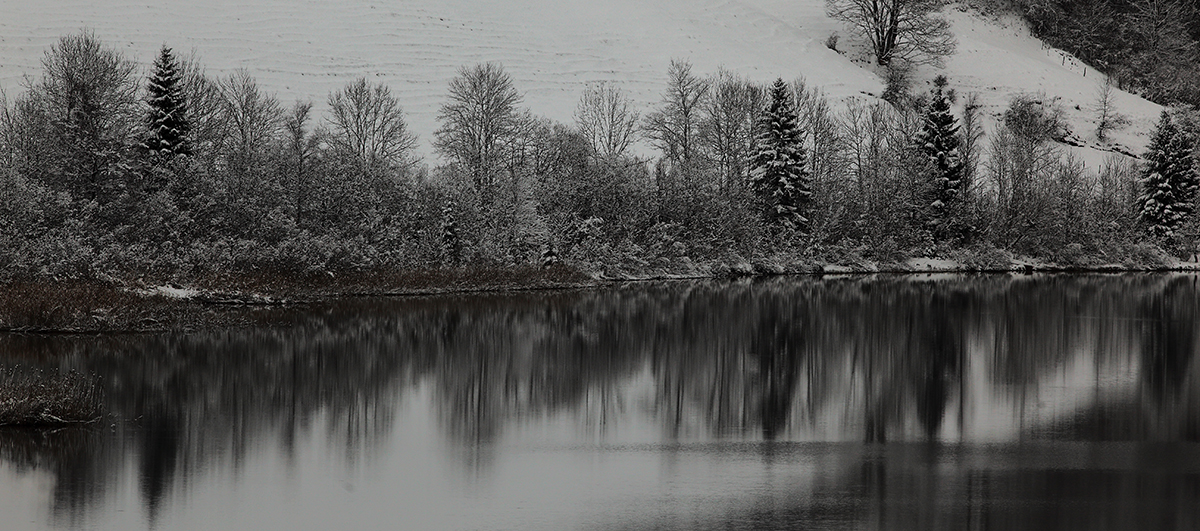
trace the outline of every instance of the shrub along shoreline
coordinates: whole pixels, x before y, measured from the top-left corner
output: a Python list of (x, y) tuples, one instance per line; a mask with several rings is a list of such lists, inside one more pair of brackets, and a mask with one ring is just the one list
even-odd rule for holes
[(404, 271), (373, 270), (355, 273), (294, 275), (265, 273), (199, 278), (187, 284), (151, 285), (107, 279), (52, 281), (13, 281), (0, 284), (0, 333), (69, 334), (183, 332), (264, 325), (243, 311), (248, 306), (302, 305), (362, 297), (401, 297), (550, 290), (599, 289), (635, 282), (759, 278), (788, 276), (863, 277), (874, 275), (973, 274), (1114, 274), (1144, 272), (1200, 272), (1200, 263), (1176, 261), (1161, 251), (1145, 253), (1118, 263), (1052, 263), (994, 253), (962, 252), (963, 261), (921, 258), (882, 263), (859, 259), (836, 263), (747, 261), (676, 264), (670, 269), (616, 269), (586, 272), (561, 264), (543, 268), (471, 269)]

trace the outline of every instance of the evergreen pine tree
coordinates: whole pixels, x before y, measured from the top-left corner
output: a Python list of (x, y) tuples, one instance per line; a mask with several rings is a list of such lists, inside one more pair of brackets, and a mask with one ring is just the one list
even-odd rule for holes
[(146, 118), (147, 133), (143, 146), (148, 152), (168, 157), (191, 154), (188, 136), (191, 128), (188, 120), (186, 100), (182, 91), (182, 73), (178, 62), (173, 55), (170, 48), (163, 46), (154, 66), (154, 71), (149, 80), (147, 102), (149, 107)]
[(1200, 179), (1193, 165), (1190, 141), (1187, 135), (1176, 126), (1168, 113), (1164, 110), (1145, 157), (1148, 162), (1143, 174), (1142, 184), (1143, 192), (1139, 198), (1140, 218), (1149, 225), (1151, 233), (1158, 237), (1171, 237), (1192, 211)]
[(764, 219), (768, 224), (795, 229), (804, 229), (807, 222), (802, 210), (811, 195), (811, 176), (806, 167), (806, 154), (802, 144), (802, 133), (800, 129), (791, 91), (781, 78), (777, 80), (770, 89), (771, 103), (762, 116), (755, 142), (755, 153), (751, 165), (750, 180), (753, 190), (762, 203)]
[(922, 130), (917, 135), (916, 140), (920, 149), (936, 166), (931, 185), (931, 207), (935, 234), (944, 238), (947, 234), (947, 223), (955, 206), (961, 199), (965, 187), (964, 172), (965, 167), (959, 150), (960, 142), (958, 119), (951, 113), (951, 106), (955, 99), (953, 91), (946, 91), (947, 80), (946, 76), (938, 75), (934, 80), (934, 88), (931, 92), (932, 98), (924, 119)]

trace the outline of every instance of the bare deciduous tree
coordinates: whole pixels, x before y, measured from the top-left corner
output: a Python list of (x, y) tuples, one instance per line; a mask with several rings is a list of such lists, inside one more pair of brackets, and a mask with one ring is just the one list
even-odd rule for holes
[(284, 119), (284, 129), (286, 133), (285, 154), (283, 168), (285, 175), (286, 187), (293, 197), (294, 219), (298, 223), (302, 218), (305, 197), (309, 192), (308, 173), (311, 160), (317, 148), (317, 135), (312, 135), (308, 128), (312, 103), (297, 101)]
[(891, 164), (886, 164), (887, 156), (892, 151), (890, 131), (895, 128), (896, 112), (888, 106), (877, 104), (867, 104), (858, 100), (849, 100), (841, 124), (842, 136), (845, 140), (846, 169), (848, 175), (858, 190), (858, 195), (869, 205), (863, 209), (870, 212), (872, 198), (885, 194), (877, 192)]
[(605, 82), (587, 86), (579, 102), (575, 112), (575, 122), (580, 132), (587, 140), (595, 154), (601, 158), (610, 160), (621, 157), (633, 142), (639, 115), (632, 107), (631, 101), (618, 86)]
[[(932, 167), (930, 160), (918, 150), (914, 149), (912, 140), (921, 127), (921, 117), (918, 113), (901, 111), (883, 102), (864, 103), (858, 100), (850, 100), (841, 123), (846, 169), (854, 189), (845, 195), (852, 203), (844, 206), (848, 209), (854, 227), (853, 232), (859, 232), (864, 238), (878, 239), (888, 234), (897, 239), (917, 237), (926, 204), (923, 199), (928, 193), (928, 174)], [(897, 231), (896, 227), (906, 227), (905, 231)], [(906, 243), (915, 244), (920, 243), (913, 239)]]
[(1004, 124), (992, 135), (988, 151), (987, 167), (994, 190), (994, 209), (992, 225), (1000, 242), (1014, 244), (1036, 226), (1037, 221), (1045, 218), (1052, 207), (1047, 200), (1046, 188), (1061, 154), (1052, 143), (1043, 138), (1027, 135)]
[(979, 94), (972, 91), (965, 97), (960, 132), (962, 139), (960, 150), (963, 160), (963, 194), (968, 197), (974, 194), (979, 183), (976, 179), (983, 149), (982, 142), (984, 135), (983, 125), (982, 106)]
[(1111, 226), (1099, 228), (1102, 230), (1115, 231), (1135, 224), (1138, 212), (1129, 206), (1136, 204), (1140, 189), (1139, 182), (1140, 178), (1138, 160), (1120, 154), (1110, 153), (1103, 162), (1096, 180), (1095, 198), (1092, 204), (1095, 219), (1110, 220)]
[(1146, 54), (1155, 61), (1194, 51), (1196, 44), (1188, 34), (1188, 22), (1197, 8), (1194, 1), (1172, 0), (1137, 0), (1132, 3), (1132, 12), (1128, 19), (1132, 30)]
[(844, 161), (841, 154), (842, 140), (837, 119), (825, 95), (818, 90), (808, 87), (804, 79), (796, 79), (791, 86), (796, 98), (797, 111), (801, 122), (801, 128), (807, 133), (806, 145), (809, 155), (809, 168), (814, 180), (818, 185), (832, 181), (841, 174)]
[(117, 51), (107, 48), (90, 32), (62, 37), (43, 59), (44, 76), (39, 84), (30, 86), (24, 102), (18, 102), (18, 108), (25, 111), (29, 118), (47, 125), (47, 136), (33, 138), (40, 153), (50, 156), (42, 161), (38, 171), (46, 172), (58, 185), (89, 198), (95, 198), (103, 186), (116, 175), (128, 149), (132, 144), (139, 113), (134, 63), (126, 59)]
[(223, 104), (221, 117), (225, 124), (225, 130), (228, 140), (225, 144), (226, 163), (236, 181), (235, 186), (241, 189), (249, 185), (249, 179), (263, 174), (261, 170), (271, 147), (278, 139), (283, 125), (283, 111), (277, 99), (272, 95), (262, 92), (253, 77), (246, 70), (239, 70), (219, 83)]
[(501, 163), (502, 145), (518, 125), (517, 105), (523, 100), (514, 86), (511, 78), (498, 63), (488, 63), (460, 69), (457, 76), (450, 81), (449, 100), (441, 107), (438, 117), (441, 126), (435, 133), (434, 146), (449, 160), (462, 166), (471, 176), (477, 190), (481, 190), (495, 183), (497, 166)]
[(48, 168), (53, 155), (52, 145), (44, 141), (52, 136), (39, 100), (34, 93), (27, 92), (14, 99), (10, 105), (6, 104), (0, 127), (1, 142), (5, 151), (4, 157), (8, 169), (15, 173), (27, 176), (35, 175), (37, 171), (43, 171)]
[(748, 176), (748, 163), (754, 152), (755, 127), (767, 104), (768, 96), (761, 87), (735, 75), (722, 68), (709, 82), (709, 93), (703, 104), (700, 137), (706, 155), (713, 163), (721, 179), (721, 186), (727, 188), (734, 185), (745, 183)]
[(527, 131), (528, 141), (524, 142), (526, 153), (522, 158), (527, 171), (541, 183), (552, 180), (566, 183), (587, 170), (589, 158), (597, 156), (594, 148), (578, 129), (543, 118), (534, 118)]
[(484, 197), (492, 202), (494, 224), (488, 229), (499, 231), (492, 233), (503, 238), (510, 249), (519, 249), (545, 241), (548, 236), (544, 221), (538, 214), (534, 192), (537, 180), (545, 177), (544, 172), (550, 171), (546, 157), (551, 156), (547, 140), (553, 134), (554, 124), (548, 119), (536, 116), (527, 109), (516, 113), (512, 128), (500, 140), (497, 152), (497, 166), (500, 170), (490, 194)]
[(15, 170), (18, 157), (16, 150), (19, 144), (14, 127), (15, 117), (14, 112), (8, 101), (7, 94), (4, 90), (0, 88), (0, 172), (6, 174)]
[(1111, 77), (1106, 77), (1105, 82), (1101, 84), (1097, 92), (1097, 100), (1094, 107), (1094, 111), (1097, 119), (1096, 133), (1099, 140), (1106, 140), (1108, 132), (1130, 125), (1129, 118), (1116, 111), (1114, 101), (1114, 88)]
[(222, 94), (220, 81), (207, 76), (194, 51), (179, 61), (182, 80), (182, 91), (189, 107), (189, 116), (191, 120), (190, 142), (193, 152), (193, 159), (198, 161), (209, 171), (213, 171), (218, 155), (222, 152), (224, 142), (228, 140), (226, 133), (226, 123), (223, 117), (225, 104)]
[(793, 80), (791, 86), (796, 99), (797, 114), (805, 137), (804, 145), (808, 154), (808, 168), (812, 178), (813, 197), (809, 207), (810, 226), (814, 232), (822, 232), (830, 229), (830, 224), (837, 223), (839, 214), (851, 200), (851, 195), (855, 190), (845, 184), (847, 159), (844, 147), (843, 130), (841, 121), (823, 93), (808, 86), (804, 78)]
[(945, 57), (954, 54), (956, 43), (946, 20), (934, 14), (944, 6), (944, 0), (825, 0), (828, 15), (849, 25), (866, 39), (879, 65), (887, 66), (897, 59), (919, 64), (942, 64)]
[(664, 94), (659, 108), (646, 116), (644, 127), (647, 135), (655, 146), (661, 150), (668, 161), (678, 164), (690, 162), (695, 154), (700, 119), (701, 115), (700, 110), (703, 100), (709, 89), (709, 82), (692, 74), (690, 63), (672, 59), (668, 71), (668, 86)]
[(417, 142), (416, 136), (409, 131), (399, 102), (385, 85), (369, 85), (365, 78), (360, 78), (341, 90), (333, 92), (329, 97), (330, 113), (329, 124), (331, 129), (329, 139), (332, 149), (351, 155), (365, 172), (388, 168), (405, 168), (413, 163), (412, 154)]

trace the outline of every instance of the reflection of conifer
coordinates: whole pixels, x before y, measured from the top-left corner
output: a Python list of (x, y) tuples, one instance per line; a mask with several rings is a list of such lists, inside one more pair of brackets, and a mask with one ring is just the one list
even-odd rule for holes
[(163, 46), (159, 56), (154, 65), (154, 71), (149, 80), (147, 101), (149, 109), (146, 117), (147, 133), (143, 146), (149, 152), (169, 157), (176, 155), (191, 155), (191, 149), (187, 138), (191, 129), (186, 102), (182, 89), (182, 79), (179, 64), (168, 47)]

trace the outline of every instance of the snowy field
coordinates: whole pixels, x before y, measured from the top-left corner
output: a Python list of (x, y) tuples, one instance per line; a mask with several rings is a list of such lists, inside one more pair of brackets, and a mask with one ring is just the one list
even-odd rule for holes
[[(823, 0), (517, 0), (502, 2), (451, 0), (213, 0), (206, 2), (133, 2), (125, 0), (0, 0), (0, 86), (11, 96), (20, 90), (22, 77), (40, 75), (40, 57), (62, 35), (90, 28), (98, 37), (148, 68), (159, 46), (165, 43), (183, 55), (193, 52), (211, 75), (224, 75), (243, 67), (283, 101), (312, 100), (321, 108), (328, 93), (360, 76), (386, 83), (401, 100), (426, 156), (446, 86), (459, 67), (489, 60), (503, 63), (532, 112), (567, 123), (586, 83), (613, 80), (632, 96), (644, 115), (659, 98), (671, 58), (687, 59), (699, 74), (714, 73), (720, 66), (757, 81), (803, 77), (833, 98), (872, 97), (883, 90), (879, 77), (839, 24), (825, 16)], [(1093, 107), (1101, 75), (1057, 50), (1044, 48), (1018, 20), (996, 20), (952, 6), (948, 11), (960, 48), (944, 70), (959, 93), (980, 92), (988, 114), (1000, 113), (1013, 93), (1042, 92), (1060, 100), (1077, 135), (1086, 142), (1094, 141)], [(1160, 107), (1122, 92), (1116, 98), (1117, 110), (1133, 118), (1133, 126), (1110, 135), (1113, 141), (1140, 153)], [(937, 71), (928, 67), (919, 72), (916, 90), (924, 90)], [(841, 34), (841, 55), (825, 47), (825, 39), (835, 31)], [(1077, 151), (1090, 163), (1102, 161), (1106, 153), (1085, 148)]]

